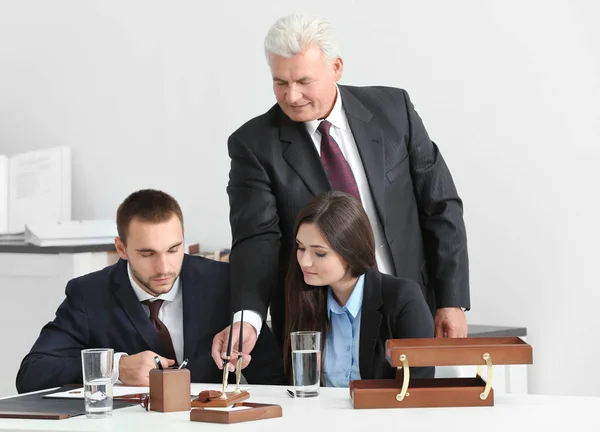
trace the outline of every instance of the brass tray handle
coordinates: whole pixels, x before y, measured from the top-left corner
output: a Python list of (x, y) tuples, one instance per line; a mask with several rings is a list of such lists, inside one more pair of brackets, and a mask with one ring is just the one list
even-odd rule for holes
[[(492, 360), (490, 354), (486, 352), (481, 356), (486, 363), (487, 367), (487, 376), (485, 381), (486, 383), (484, 390), (480, 395), (480, 399), (486, 400), (488, 396), (491, 389), (493, 376), (493, 369)], [(483, 378), (482, 375), (482, 365), (478, 365), (477, 375)]]
[(405, 397), (409, 397), (411, 393), (407, 392), (410, 379), (410, 373), (407, 358), (405, 354), (401, 354), (399, 359), (402, 363), (402, 367), (396, 367), (398, 370), (402, 368), (403, 372), (403, 382), (402, 387), (400, 393), (396, 397), (397, 401), (401, 402)]

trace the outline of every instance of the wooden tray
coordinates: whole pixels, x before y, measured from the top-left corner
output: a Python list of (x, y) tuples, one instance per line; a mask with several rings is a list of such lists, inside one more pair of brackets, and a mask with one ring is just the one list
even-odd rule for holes
[(490, 355), (493, 364), (499, 365), (518, 364), (532, 364), (532, 347), (517, 337), (484, 337), (482, 338), (457, 338), (453, 339), (441, 338), (399, 339), (391, 339), (386, 342), (386, 356), (390, 364), (395, 367), (402, 367), (403, 363), (400, 359), (402, 354), (406, 355), (410, 366), (460, 366), (485, 364), (481, 356), (486, 352)]
[(393, 379), (385, 380), (358, 380), (350, 382), (350, 393), (354, 409), (383, 408), (455, 407), (464, 406), (494, 406), (494, 394), (491, 388), (485, 399), (480, 397), (487, 383), (479, 376), (473, 378), (412, 379), (406, 395), (402, 400), (398, 400), (398, 395), (401, 394), (402, 381)]
[(190, 413), (190, 421), (216, 423), (228, 424), (282, 417), (282, 409), (279, 405), (244, 402), (234, 404), (232, 408), (245, 407), (251, 407), (247, 409), (237, 410), (215, 410), (208, 408), (193, 408)]
[[(494, 395), (492, 386), (493, 372), (493, 365), (532, 364), (532, 347), (517, 337), (493, 337), (491, 338), (471, 338), (449, 339), (436, 338), (418, 339), (398, 339), (386, 341), (386, 355), (389, 363), (398, 369), (397, 379), (381, 380), (358, 380), (350, 382), (350, 394), (353, 407), (357, 409), (366, 408), (407, 408), (432, 407), (494, 406)], [(414, 366), (461, 366), (463, 365), (479, 365), (477, 376), (470, 378), (411, 379), (409, 367)], [(486, 380), (482, 376), (482, 366), (487, 368)]]

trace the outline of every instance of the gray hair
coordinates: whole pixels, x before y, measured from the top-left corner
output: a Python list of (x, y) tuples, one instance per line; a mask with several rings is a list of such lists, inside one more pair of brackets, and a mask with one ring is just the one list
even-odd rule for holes
[(264, 46), (268, 64), (271, 65), (271, 56), (275, 55), (288, 58), (300, 53), (307, 47), (312, 44), (316, 44), (321, 48), (324, 61), (328, 64), (332, 63), (340, 54), (338, 42), (334, 34), (332, 26), (326, 19), (301, 13), (284, 16), (275, 22), (270, 29), (265, 39)]

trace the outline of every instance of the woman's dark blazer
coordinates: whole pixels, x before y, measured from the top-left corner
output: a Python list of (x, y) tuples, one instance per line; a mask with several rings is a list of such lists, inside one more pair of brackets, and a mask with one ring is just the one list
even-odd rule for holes
[[(376, 269), (371, 269), (365, 275), (363, 300), (361, 314), (359, 349), (359, 363), (361, 379), (383, 379), (396, 377), (396, 368), (391, 367), (386, 358), (385, 351), (386, 340), (391, 339), (414, 338), (434, 338), (434, 323), (432, 315), (418, 284), (410, 280), (397, 278), (381, 273)], [(433, 378), (435, 373), (435, 367), (410, 367), (411, 378)]]

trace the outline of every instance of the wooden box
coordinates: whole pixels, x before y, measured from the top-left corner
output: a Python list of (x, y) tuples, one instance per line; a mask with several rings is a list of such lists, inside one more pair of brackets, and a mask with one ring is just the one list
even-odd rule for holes
[[(494, 406), (494, 395), (492, 386), (493, 374), (493, 365), (532, 364), (532, 347), (517, 337), (491, 337), (487, 338), (469, 338), (447, 339), (438, 338), (416, 339), (394, 339), (386, 341), (386, 355), (390, 364), (398, 369), (397, 379), (377, 380), (358, 380), (350, 382), (350, 395), (354, 408), (403, 408), (436, 407)], [(479, 365), (477, 376), (470, 378), (449, 378), (411, 379), (409, 367), (414, 366), (462, 366), (465, 365)], [(482, 375), (482, 366), (487, 368), (486, 379)]]
[(164, 412), (189, 411), (191, 408), (191, 386), (190, 371), (187, 369), (151, 369), (149, 374), (150, 406), (150, 410)]

